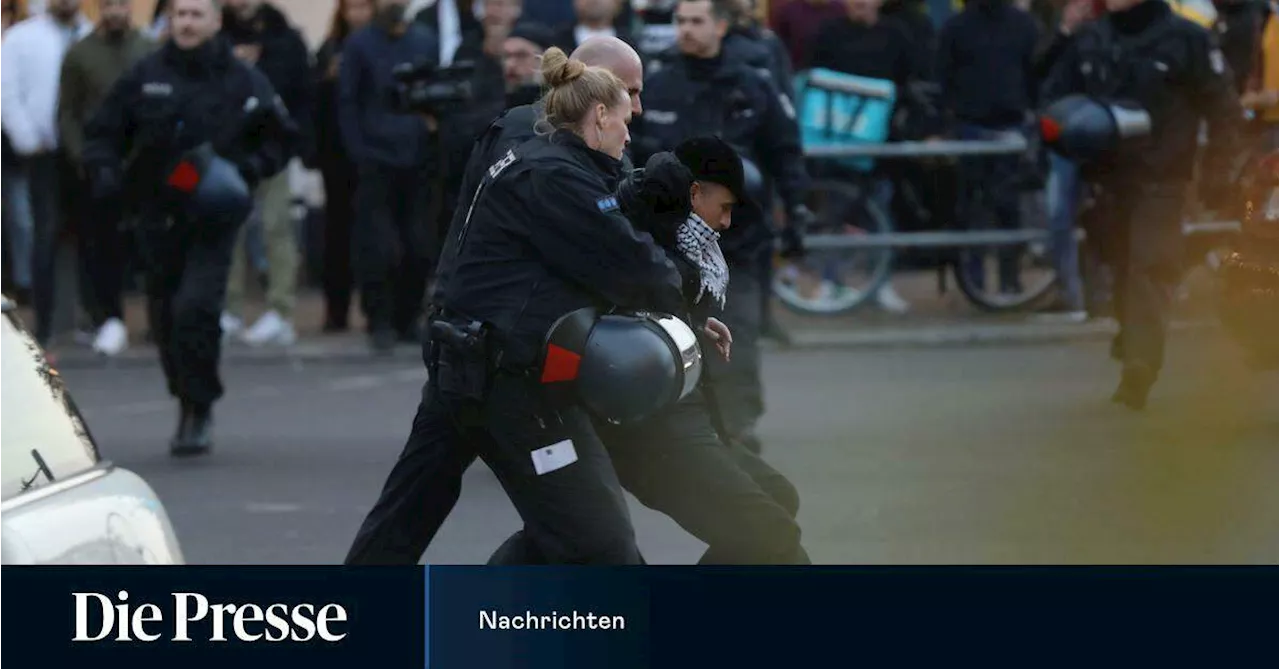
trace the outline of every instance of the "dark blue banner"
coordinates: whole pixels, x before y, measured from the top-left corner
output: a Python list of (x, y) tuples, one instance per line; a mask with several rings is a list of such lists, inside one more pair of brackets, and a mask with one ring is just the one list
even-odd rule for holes
[(905, 666), (927, 663), (1035, 666), (1068, 662), (1078, 665), (1269, 666), (1275, 659), (1277, 568), (691, 568), (528, 568), (154, 567), (148, 568), (10, 567), (3, 570), (3, 660), (17, 666), (73, 667), (120, 661), (130, 667), (274, 667), (396, 667), (469, 668), (796, 667), (862, 664)]

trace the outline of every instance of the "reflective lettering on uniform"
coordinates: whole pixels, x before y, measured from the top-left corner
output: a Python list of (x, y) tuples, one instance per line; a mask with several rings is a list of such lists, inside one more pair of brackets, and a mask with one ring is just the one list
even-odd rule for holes
[(606, 197), (597, 201), (597, 207), (602, 212), (606, 212), (618, 210), (620, 209), (619, 204), (616, 197)]
[(142, 93), (147, 96), (161, 97), (170, 96), (174, 90), (170, 84), (162, 82), (149, 82), (142, 85)]
[(643, 115), (643, 119), (650, 122), (665, 125), (675, 124), (678, 120), (678, 115), (676, 112), (655, 110), (646, 110)]
[(516, 156), (512, 150), (508, 150), (508, 152), (498, 161), (491, 166), (488, 171), (491, 178), (495, 178), (510, 165), (516, 161)]
[(1225, 59), (1223, 54), (1219, 49), (1215, 49), (1210, 52), (1209, 57), (1211, 68), (1214, 73), (1220, 75), (1224, 74), (1225, 70)]

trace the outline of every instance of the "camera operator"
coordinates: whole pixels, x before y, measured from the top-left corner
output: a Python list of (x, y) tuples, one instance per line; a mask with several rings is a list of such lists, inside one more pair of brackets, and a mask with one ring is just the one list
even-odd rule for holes
[[(469, 99), (465, 105), (454, 105), (442, 115), (440, 130), (441, 152), (441, 180), (440, 205), (433, 220), (446, 223), (437, 225), (432, 242), (433, 255), (439, 249), (451, 220), (456, 210), (464, 173), (474, 140), (506, 107), (503, 80), (502, 47), (519, 16), (520, 6), (515, 0), (485, 2), (483, 17), (472, 28), (462, 30), (461, 41), (451, 57), (442, 62), (474, 67), (469, 77)], [(432, 25), (424, 18), (435, 15), (436, 11), (422, 11), (415, 20), (424, 25)], [(440, 30), (437, 24), (432, 30)]]
[(438, 42), (429, 30), (405, 20), (406, 0), (377, 0), (374, 22), (351, 36), (344, 48), (339, 81), (339, 122), (345, 144), (357, 166), (359, 180), (356, 195), (357, 218), (352, 236), (356, 275), (369, 322), (369, 332), (373, 349), (384, 352), (393, 348), (397, 340), (419, 342), (422, 302), (430, 263), (429, 204), (431, 180), (437, 160), (435, 132), (437, 117), (404, 108), (402, 80), (396, 71), (406, 68), (431, 68), (438, 62)]
[(146, 266), (149, 318), (171, 394), (181, 401), (180, 423), (170, 449), (174, 455), (198, 455), (211, 448), (211, 405), (224, 394), (218, 371), (221, 341), (220, 317), (225, 297), (233, 243), (252, 206), (251, 188), (284, 170), (298, 131), (265, 76), (236, 59), (226, 42), (216, 37), (221, 25), (221, 0), (173, 0), (170, 13), (170, 39), (158, 52), (145, 57), (118, 80), (86, 127), (83, 157), (93, 199), (100, 203), (119, 201), (137, 208), (140, 253)]

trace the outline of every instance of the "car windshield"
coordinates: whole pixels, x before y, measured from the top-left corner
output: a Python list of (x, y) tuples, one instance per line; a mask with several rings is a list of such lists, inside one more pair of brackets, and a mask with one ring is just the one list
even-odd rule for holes
[(2, 369), (0, 402), (0, 495), (5, 500), (91, 468), (98, 462), (98, 455), (94, 442), (68, 395), (60, 376), (47, 363), (38, 345), (20, 325), (13, 312), (6, 310), (0, 326), (0, 365)]

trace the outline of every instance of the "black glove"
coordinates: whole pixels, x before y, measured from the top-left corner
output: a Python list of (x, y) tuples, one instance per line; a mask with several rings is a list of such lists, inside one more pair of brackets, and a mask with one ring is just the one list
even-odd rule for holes
[(122, 187), (120, 171), (116, 168), (105, 166), (87, 168), (91, 199), (97, 201), (108, 200), (118, 197), (121, 193)]
[(686, 214), (691, 208), (690, 188), (693, 180), (692, 173), (671, 152), (662, 152), (652, 156), (646, 164), (640, 186), (640, 196), (654, 214)]
[(807, 206), (800, 204), (792, 208), (788, 215), (786, 224), (780, 235), (780, 255), (784, 258), (795, 258), (805, 256), (804, 236), (818, 219)]
[(261, 169), (256, 161), (252, 157), (248, 157), (235, 162), (236, 168), (246, 183), (251, 188), (255, 187), (262, 178)]

